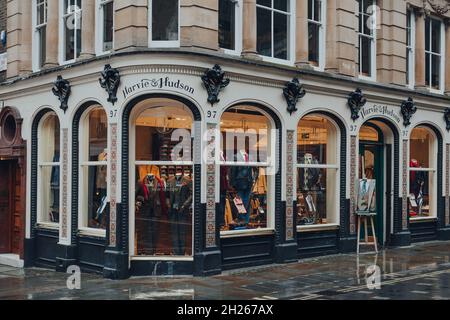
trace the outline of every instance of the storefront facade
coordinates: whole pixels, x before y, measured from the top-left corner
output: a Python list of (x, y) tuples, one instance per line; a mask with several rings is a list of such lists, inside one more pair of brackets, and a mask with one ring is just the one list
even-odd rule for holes
[[(449, 239), (449, 162), (450, 140), (443, 111), (447, 100), (440, 97), (342, 79), (333, 79), (315, 72), (281, 69), (262, 63), (249, 66), (234, 60), (222, 60), (223, 80), (228, 83), (219, 93), (219, 100), (211, 105), (202, 77), (218, 60), (212, 57), (192, 65), (191, 60), (173, 54), (156, 53), (121, 55), (108, 61), (121, 77), (114, 104), (97, 80), (104, 67), (101, 59), (80, 67), (86, 70), (80, 78), (73, 70), (64, 71), (63, 79), (71, 79), (66, 112), (50, 89), (57, 73), (50, 73), (35, 79), (24, 80), (5, 90), (6, 105), (17, 106), (27, 152), (25, 264), (64, 269), (76, 263), (86, 270), (100, 272), (110, 278), (123, 278), (133, 275), (185, 274), (208, 275), (235, 268), (273, 263), (292, 262), (304, 257), (356, 251), (356, 218), (358, 182), (361, 177), (376, 178), (378, 199), (377, 234), (381, 246), (403, 246), (419, 241)], [(282, 91), (293, 78), (298, 78), (305, 94), (298, 90), (297, 111), (292, 111)], [(416, 112), (407, 113), (409, 96), (413, 99)], [(236, 200), (250, 201), (251, 205), (243, 209)], [(32, 101), (48, 101), (37, 109)], [(421, 206), (417, 206), (416, 196), (422, 197)], [(145, 64), (151, 58), (155, 65)]]
[[(66, 1), (64, 11), (57, 0), (35, 0), (31, 4), (12, 0), (7, 8), (21, 14), (20, 27), (14, 28), (14, 15), (8, 15), (7, 78), (0, 86), (0, 177), (7, 177), (0, 187), (0, 255), (13, 253), (27, 266), (49, 267), (65, 272), (72, 264), (117, 280), (134, 275), (215, 275), (225, 270), (274, 263), (287, 263), (321, 255), (356, 252), (358, 227), (356, 213), (362, 210), (375, 213), (376, 235), (380, 246), (405, 246), (421, 241), (450, 240), (450, 113), (449, 108), (450, 68), (450, 30), (444, 23), (450, 16), (450, 6), (440, 7), (436, 1), (384, 1), (354, 0), (355, 7), (332, 0), (286, 1), (169, 1), (115, 2), (111, 0)], [(362, 17), (372, 17), (371, 5), (377, 5), (384, 22), (372, 29), (364, 27)], [(255, 28), (255, 21), (263, 25), (273, 24), (273, 28)], [(33, 29), (32, 40), (21, 30)], [(63, 27), (73, 20), (75, 28)], [(279, 41), (272, 41), (274, 29)]]

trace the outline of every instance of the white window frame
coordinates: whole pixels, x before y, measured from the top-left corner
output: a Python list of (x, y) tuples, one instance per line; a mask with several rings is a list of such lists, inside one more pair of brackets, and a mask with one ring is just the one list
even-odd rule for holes
[[(308, 116), (314, 116), (321, 117), (325, 119), (331, 123), (334, 127), (336, 134), (335, 141), (336, 147), (335, 160), (335, 164), (309, 164), (311, 165), (300, 164), (297, 157), (298, 151), (298, 145), (296, 141), (295, 146), (295, 175), (294, 179), (295, 187), (295, 199), (299, 191), (298, 188), (298, 183), (297, 179), (298, 175), (298, 169), (316, 169), (335, 170), (335, 198), (333, 212), (333, 218), (334, 222), (330, 223), (323, 224), (307, 225), (297, 225), (297, 231), (301, 231), (309, 229), (320, 228), (325, 228), (335, 226), (340, 226), (340, 216), (339, 212), (340, 204), (340, 190), (339, 186), (340, 176), (340, 151), (341, 133), (339, 127), (335, 121), (329, 117), (320, 113), (313, 113)], [(298, 121), (296, 132), (297, 133), (296, 138), (300, 127), (300, 122), (303, 118)], [(328, 217), (327, 215), (327, 220), (331, 220)]]
[[(410, 26), (407, 30), (407, 41), (407, 45), (406, 47), (409, 60), (407, 73), (408, 79), (407, 85), (410, 89), (414, 89), (415, 85), (415, 59), (416, 39), (416, 35), (415, 37), (416, 29), (415, 14), (413, 10), (408, 10), (408, 15), (407, 19), (410, 19)], [(408, 37), (410, 42), (410, 45), (408, 45)]]
[[(61, 200), (62, 198), (62, 191), (61, 158), (61, 151), (59, 158), (60, 161), (56, 162), (47, 162), (42, 160), (43, 155), (43, 151), (45, 148), (44, 140), (38, 140), (38, 164), (37, 181), (38, 191), (42, 186), (42, 169), (47, 168), (59, 167), (60, 172), (59, 177), (60, 194), (59, 195), (59, 211), (60, 215), (59, 217), (61, 220), (62, 204)], [(42, 197), (38, 195), (37, 198), (37, 224), (42, 227), (53, 229), (58, 229), (61, 221), (57, 222), (51, 222), (44, 218), (44, 212), (42, 212)], [(48, 117), (52, 116), (56, 116), (58, 120), (60, 126), (60, 120), (57, 114), (53, 111), (47, 113), (40, 119), (38, 127), (38, 137), (42, 137), (42, 127)], [(60, 144), (59, 148), (62, 150), (62, 142), (60, 138)]]
[[(424, 63), (426, 63), (426, 56), (430, 53), (430, 63), (429, 69), (430, 84), (426, 86), (431, 93), (442, 94), (444, 93), (445, 83), (445, 49), (446, 45), (445, 38), (445, 27), (444, 23), (442, 19), (431, 16), (430, 15), (428, 23), (430, 23), (430, 51), (425, 49), (425, 59)], [(433, 20), (439, 22), (441, 30), (440, 35), (440, 52), (438, 53), (432, 51), (432, 30), (431, 26)], [(431, 56), (440, 56), (440, 64), (439, 73), (440, 71), (439, 80), (439, 89), (434, 89), (432, 86), (432, 61)], [(424, 31), (426, 33), (426, 27)], [(427, 23), (427, 20), (424, 21)], [(426, 40), (426, 34), (425, 37)]]
[[(191, 166), (194, 171), (194, 154), (192, 153), (192, 161), (136, 161), (136, 121), (143, 112), (148, 109), (154, 108), (154, 106), (151, 107), (145, 106), (135, 107), (129, 119), (129, 143), (130, 147), (129, 158), (129, 198), (134, 200), (136, 192), (136, 166)], [(193, 174), (192, 179), (193, 190), (192, 197), (192, 206), (194, 213), (192, 216), (192, 239), (191, 243), (192, 249), (192, 256), (168, 256), (164, 255), (148, 256), (137, 256), (134, 250), (136, 242), (135, 237), (129, 237), (129, 248), (133, 248), (129, 250), (129, 260), (144, 260), (149, 261), (154, 260), (189, 261), (193, 261), (195, 252), (194, 251), (194, 237), (195, 227), (194, 223), (195, 213), (195, 174)], [(129, 202), (129, 234), (135, 234), (136, 227), (135, 223), (136, 219), (135, 201), (133, 200)], [(192, 118), (191, 138), (194, 138), (192, 147), (195, 149), (195, 144), (201, 141), (195, 141), (195, 134), (196, 122), (190, 110), (190, 114)], [(167, 100), (172, 101), (169, 97)]]
[(235, 3), (235, 27), (234, 25), (235, 30), (235, 49), (233, 50), (221, 48), (225, 54), (234, 55), (238, 55), (240, 56), (242, 52), (242, 44), (243, 38), (242, 40), (243, 24), (243, 0), (229, 0)]
[[(78, 192), (79, 195), (78, 212), (73, 214), (78, 214), (78, 229), (85, 234), (103, 237), (106, 237), (106, 229), (88, 228), (87, 193), (87, 178), (85, 173), (85, 169), (91, 167), (97, 167), (106, 166), (108, 171), (108, 161), (89, 161), (89, 117), (92, 111), (96, 109), (100, 109), (105, 113), (105, 117), (108, 122), (108, 118), (105, 109), (99, 105), (93, 105), (84, 112), (80, 120), (79, 135), (79, 139), (80, 143), (79, 148), (79, 162), (78, 175), (79, 179)], [(109, 195), (107, 191), (107, 200), (109, 203)]]
[(42, 45), (46, 48), (46, 43), (42, 44), (39, 37), (39, 32), (41, 28), (47, 27), (48, 19), (48, 0), (43, 0), (43, 4), (45, 7), (45, 22), (41, 24), (37, 25), (38, 18), (37, 14), (38, 4), (38, 0), (32, 0), (32, 23), (33, 27), (32, 44), (32, 68), (34, 73), (42, 69), (43, 65), (41, 67), (40, 62), (41, 58), (41, 54), (40, 50)]
[[(441, 195), (438, 195), (437, 188), (438, 183), (437, 176), (437, 169), (438, 161), (437, 157), (438, 151), (438, 140), (436, 135), (431, 129), (423, 125), (419, 125), (410, 131), (410, 135), (408, 155), (408, 172), (428, 172), (429, 176), (429, 180), (431, 173), (433, 176), (431, 180), (434, 182), (432, 186), (429, 186), (430, 194), (432, 195), (431, 202), (429, 198), (430, 215), (426, 217), (410, 217), (410, 221), (416, 221), (433, 219), (437, 219), (437, 198)], [(411, 155), (411, 139), (414, 129), (423, 129), (427, 130), (430, 134), (433, 140), (431, 145), (428, 150), (430, 157), (429, 162), (432, 167), (428, 168), (418, 168), (410, 167)], [(408, 174), (408, 190), (410, 190), (409, 182), (410, 174)]]
[(148, 0), (148, 39), (149, 47), (152, 48), (176, 48), (180, 47), (180, 38), (181, 26), (180, 28), (181, 20), (181, 6), (180, 4), (181, 0), (178, 0), (178, 40), (168, 41), (153, 41), (152, 36), (152, 29), (153, 31), (152, 24), (152, 0)]
[[(77, 25), (77, 21), (76, 17), (78, 14), (81, 20), (82, 13), (82, 7), (80, 10), (74, 11), (70, 13), (65, 12), (64, 1), (60, 1), (59, 10), (59, 40), (60, 38), (59, 45), (59, 55), (60, 65), (64, 65), (76, 62), (78, 57), (76, 57), (77, 47), (77, 43), (78, 39), (76, 30), (78, 26)], [(69, 60), (65, 60), (66, 53), (65, 42), (66, 39), (65, 34), (65, 19), (73, 15), (75, 23), (74, 40), (74, 46), (75, 50), (74, 51), (75, 57)], [(69, 6), (76, 5), (76, 0), (68, 0)], [(79, 28), (81, 29), (82, 27), (80, 24)], [(81, 32), (82, 34), (82, 29)]]
[[(373, 9), (372, 18), (373, 20), (378, 21), (376, 6), (377, 5), (376, 0), (359, 0), (357, 3), (357, 8), (356, 12), (358, 13), (358, 28), (357, 32), (358, 36), (358, 71), (359, 79), (363, 80), (372, 81), (376, 81), (376, 76), (377, 71), (376, 62), (376, 53), (377, 55), (376, 46), (377, 32), (376, 28), (372, 30), (372, 35), (368, 35), (360, 32), (359, 30), (361, 26), (360, 25), (361, 21), (360, 2), (363, 1), (370, 1)], [(370, 40), (371, 47), (370, 51), (371, 55), (370, 76), (367, 76), (361, 73), (362, 68), (361, 63), (362, 59), (361, 42), (362, 37), (366, 38)], [(370, 16), (370, 13), (362, 13), (362, 14)], [(364, 27), (361, 28), (364, 30)]]
[[(293, 66), (295, 62), (295, 50), (296, 46), (295, 41), (296, 27), (295, 29), (296, 17), (296, 1), (292, 0), (287, 0), (289, 1), (290, 11), (288, 12), (281, 11), (274, 8), (274, 0), (271, 0), (271, 8), (256, 4), (256, 8), (261, 8), (271, 12), (271, 28), (272, 40), (271, 47), (272, 51), (270, 57), (258, 53), (258, 56), (264, 61), (287, 65)], [(287, 49), (288, 55), (288, 59), (286, 60), (273, 57), (274, 49), (273, 28), (274, 30), (273, 20), (274, 12), (280, 13), (289, 17), (288, 47)], [(257, 28), (257, 16), (256, 19), (256, 23), (254, 27)]]
[[(313, 65), (312, 66), (315, 70), (320, 71), (324, 71), (325, 66), (326, 52), (326, 25), (327, 19), (326, 21), (327, 0), (320, 0), (321, 6), (321, 18), (320, 16), (321, 21), (316, 21), (308, 18), (308, 24), (314, 24), (319, 25), (319, 60), (317, 66)], [(314, 18), (314, 5), (312, 9), (313, 13)], [(308, 56), (309, 54), (309, 48), (308, 50)], [(317, 0), (312, 0), (315, 1)]]
[[(111, 53), (112, 50), (103, 51), (104, 41), (104, 25), (103, 23), (105, 11), (105, 6), (110, 3), (115, 1), (113, 0), (96, 0), (96, 9), (97, 7), (96, 14), (96, 55), (103, 55)], [(114, 29), (115, 23), (115, 19), (114, 8), (113, 10), (113, 31)], [(113, 32), (112, 47), (114, 49), (114, 30)]]
[[(244, 235), (271, 234), (275, 232), (275, 198), (276, 194), (275, 183), (275, 174), (267, 174), (270, 172), (275, 172), (275, 168), (277, 167), (276, 161), (277, 157), (275, 153), (277, 144), (277, 129), (275, 129), (275, 124), (272, 117), (263, 110), (256, 107), (252, 107), (251, 110), (255, 110), (268, 119), (270, 128), (269, 126), (267, 133), (269, 136), (267, 140), (269, 143), (268, 147), (267, 161), (263, 162), (253, 162), (231, 161), (223, 161), (220, 157), (219, 152), (216, 152), (216, 163), (218, 163), (220, 169), (222, 166), (231, 167), (241, 167), (264, 168), (266, 171), (267, 187), (267, 211), (266, 215), (267, 219), (267, 228), (239, 230), (220, 231), (220, 238), (230, 238), (242, 236)], [(218, 146), (221, 148), (223, 138), (221, 128), (219, 128), (220, 136)]]

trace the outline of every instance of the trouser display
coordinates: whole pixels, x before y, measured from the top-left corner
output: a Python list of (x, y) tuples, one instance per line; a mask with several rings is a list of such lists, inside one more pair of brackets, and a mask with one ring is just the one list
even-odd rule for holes
[(169, 215), (169, 219), (171, 228), (172, 246), (173, 254), (178, 255), (184, 255), (187, 253), (186, 242), (186, 237), (188, 232), (189, 226), (189, 215), (184, 212), (179, 211), (174, 209), (171, 209)]

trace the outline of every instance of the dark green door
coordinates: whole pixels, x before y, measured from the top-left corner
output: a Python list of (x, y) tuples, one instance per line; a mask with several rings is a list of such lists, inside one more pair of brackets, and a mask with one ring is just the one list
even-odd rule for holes
[(368, 179), (376, 179), (376, 192), (377, 214), (375, 218), (375, 229), (377, 240), (380, 245), (384, 245), (383, 241), (384, 235), (383, 195), (384, 193), (384, 148), (383, 144), (372, 142), (368, 142), (360, 141), (360, 156), (362, 169), (360, 172), (360, 178), (363, 178), (363, 171), (364, 173), (364, 177)]

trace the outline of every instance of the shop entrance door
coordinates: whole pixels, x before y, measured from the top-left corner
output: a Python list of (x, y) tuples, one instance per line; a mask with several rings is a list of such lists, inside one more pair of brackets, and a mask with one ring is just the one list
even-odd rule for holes
[(10, 161), (0, 161), (0, 175), (1, 179), (0, 188), (0, 254), (12, 252), (12, 233), (13, 197), (14, 184), (12, 180), (13, 175), (11, 171), (13, 166), (12, 166)]
[(383, 161), (383, 146), (374, 144), (366, 143), (362, 142), (360, 146), (361, 163), (365, 176), (360, 175), (360, 179), (364, 178), (376, 180), (376, 208), (377, 214), (375, 218), (375, 230), (377, 239), (380, 245), (383, 245), (383, 241), (384, 235), (383, 230), (384, 226), (383, 207), (383, 196), (384, 190), (383, 181), (384, 175), (383, 168), (384, 170)]

